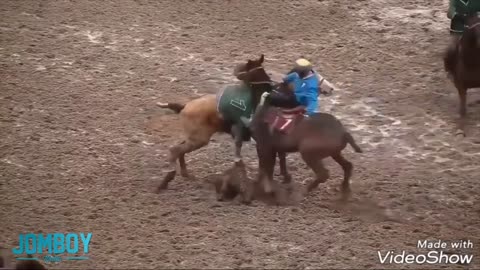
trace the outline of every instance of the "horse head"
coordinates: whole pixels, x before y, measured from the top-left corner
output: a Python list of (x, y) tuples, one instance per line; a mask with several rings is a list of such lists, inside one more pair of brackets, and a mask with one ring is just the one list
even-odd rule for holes
[(249, 85), (252, 90), (253, 107), (256, 108), (260, 100), (261, 95), (265, 92), (270, 92), (272, 89), (272, 80), (266, 72), (263, 66), (264, 58), (263, 54), (257, 59), (253, 60), (249, 60), (245, 63), (237, 65), (234, 69), (234, 75), (238, 79)]
[(264, 81), (270, 83), (271, 79), (270, 78), (263, 68), (264, 56), (263, 53), (259, 59), (251, 60), (250, 59), (245, 63), (238, 64), (234, 69), (234, 76), (238, 79), (247, 83), (263, 82)]

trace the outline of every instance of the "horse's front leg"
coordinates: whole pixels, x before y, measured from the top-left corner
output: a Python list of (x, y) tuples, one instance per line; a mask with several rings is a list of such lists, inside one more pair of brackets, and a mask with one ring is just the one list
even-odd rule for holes
[(286, 153), (284, 152), (278, 152), (278, 156), (280, 165), (280, 170), (281, 174), (284, 178), (283, 183), (287, 183), (286, 184), (290, 183), (292, 178), (290, 174), (288, 172), (286, 162)]
[(274, 192), (273, 179), (273, 175), (276, 159), (276, 152), (272, 150), (267, 148), (263, 149), (259, 148), (262, 146), (257, 145), (257, 152), (259, 160), (259, 174), (258, 179), (263, 185), (264, 192), (269, 195), (274, 195), (275, 191)]
[(457, 86), (459, 97), (459, 110), (460, 118), (458, 123), (458, 127), (459, 131), (456, 133), (465, 136), (465, 132), (466, 112), (466, 101), (467, 89), (463, 87), (459, 87)]
[(241, 155), (241, 151), (243, 143), (243, 126), (242, 128), (241, 124), (233, 124), (231, 128), (231, 132), (234, 138), (235, 144), (235, 161), (238, 161), (242, 159)]
[(460, 103), (459, 113), (462, 118), (464, 118), (466, 115), (466, 97), (467, 89), (463, 88), (459, 88), (458, 90)]

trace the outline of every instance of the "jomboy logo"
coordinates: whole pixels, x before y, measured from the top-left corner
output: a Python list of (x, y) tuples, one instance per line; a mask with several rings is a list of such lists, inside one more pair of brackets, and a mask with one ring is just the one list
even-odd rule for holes
[[(39, 234), (28, 233), (19, 235), (18, 249), (12, 249), (13, 254), (19, 256), (25, 256), (23, 257), (17, 257), (16, 260), (37, 260), (39, 259), (30, 255), (35, 255), (50, 254), (43, 257), (44, 262), (58, 262), (64, 260), (86, 260), (88, 259), (87, 255), (89, 251), (89, 245), (92, 238), (92, 233), (69, 233), (65, 234), (61, 233)], [(63, 257), (54, 255), (66, 253), (69, 255)], [(78, 255), (82, 253), (82, 257)]]

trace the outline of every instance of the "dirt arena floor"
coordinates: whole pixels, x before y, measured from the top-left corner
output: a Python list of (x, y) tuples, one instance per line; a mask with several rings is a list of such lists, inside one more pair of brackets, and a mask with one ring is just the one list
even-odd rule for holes
[[(449, 40), (446, 1), (378, 0), (363, 1), (331, 0), (282, 1), (278, 0), (133, 1), (1, 0), (0, 8), (0, 245), (9, 249), (18, 244), (18, 233), (93, 232), (89, 260), (49, 264), (50, 268), (102, 269), (205, 268), (294, 268), (301, 269), (340, 268), (480, 268), (480, 103), (480, 90), (469, 90), (469, 132), (466, 138), (455, 136), (458, 107), (457, 93), (443, 70), (442, 53)], [(266, 56), (266, 69), (278, 78), (298, 56), (310, 58), (320, 73), (337, 86), (334, 95), (320, 98), (321, 110), (339, 116), (366, 153), (358, 154), (348, 147), (344, 154), (355, 165), (352, 186), (354, 196), (347, 205), (338, 205), (338, 189), (342, 175), (340, 167), (329, 158), (330, 180), (296, 204), (287, 206), (273, 206), (257, 201), (250, 207), (237, 202), (219, 203), (206, 179), (230, 166), (233, 160), (233, 142), (228, 135), (216, 135), (208, 146), (187, 157), (189, 169), (196, 178), (186, 179), (179, 177), (161, 195), (152, 192), (163, 176), (168, 147), (182, 138), (177, 115), (157, 107), (155, 102), (176, 101), (185, 102), (206, 93), (212, 93), (233, 82), (232, 68), (237, 63), (258, 57), (263, 52)], [(427, 253), (417, 247), (417, 240), (473, 240), (474, 248), (445, 252), (475, 255), (471, 265), (380, 264), (377, 251)], [(298, 186), (314, 176), (296, 154), (289, 154), (288, 165)], [(246, 143), (243, 152), (253, 176), (256, 164), (254, 146)]]

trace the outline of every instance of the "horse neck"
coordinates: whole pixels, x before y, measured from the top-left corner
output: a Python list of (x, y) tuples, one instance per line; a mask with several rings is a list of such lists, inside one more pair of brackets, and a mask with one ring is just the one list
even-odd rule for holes
[(480, 64), (480, 50), (477, 46), (477, 39), (476, 35), (474, 31), (469, 29), (469, 30), (465, 31), (461, 38), (459, 43), (460, 47), (460, 56), (465, 64), (470, 67), (479, 66)]
[(272, 86), (267, 84), (263, 85), (264, 84), (261, 84), (257, 85), (253, 85), (251, 86), (252, 92), (252, 102), (253, 108), (255, 111), (261, 99), (262, 94), (266, 92), (270, 92), (272, 90)]
[(260, 103), (254, 113), (253, 121), (255, 124), (263, 122), (261, 120), (266, 114), (270, 107), (268, 100), (265, 100), (264, 104), (260, 105)]

